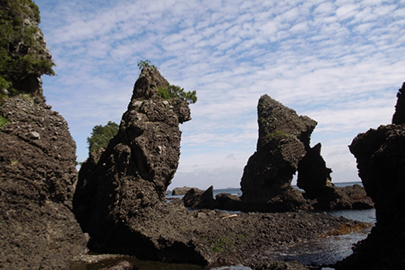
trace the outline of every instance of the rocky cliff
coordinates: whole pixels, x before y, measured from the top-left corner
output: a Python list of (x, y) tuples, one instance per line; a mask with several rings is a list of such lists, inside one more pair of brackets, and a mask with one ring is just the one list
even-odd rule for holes
[[(85, 238), (72, 212), (72, 200), (77, 178), (75, 150), (76, 146), (69, 132), (66, 120), (45, 103), (40, 77), (44, 72), (40, 69), (36, 70), (32, 69), (28, 72), (22, 68), (20, 73), (11, 68), (2, 71), (1, 77), (12, 80), (12, 88), (16, 90), (13, 95), (4, 87), (0, 96), (0, 228), (0, 269), (69, 269), (69, 264), (73, 257), (85, 251)], [(35, 51), (27, 44), (20, 42), (18, 52), (13, 42), (9, 47), (10, 51), (5, 52), (14, 56), (16, 62), (24, 52), (34, 58), (51, 59), (42, 34), (37, 28), (38, 20), (34, 15), (38, 10), (31, 1), (1, 1), (2, 15), (2, 29), (12, 16), (20, 16), (14, 22), (22, 21), (24, 27), (36, 30), (37, 46)]]
[(405, 224), (405, 144), (405, 115), (403, 95), (405, 88), (405, 83), (397, 94), (398, 99), (392, 125), (381, 126), (377, 129), (371, 129), (365, 133), (361, 133), (355, 138), (350, 146), (350, 150), (356, 158), (359, 175), (368, 194), (373, 200), (375, 204), (377, 222), (367, 239), (362, 242), (355, 250), (354, 254), (338, 265), (338, 269), (405, 269), (405, 261), (403, 244), (405, 240), (405, 234), (403, 231)]

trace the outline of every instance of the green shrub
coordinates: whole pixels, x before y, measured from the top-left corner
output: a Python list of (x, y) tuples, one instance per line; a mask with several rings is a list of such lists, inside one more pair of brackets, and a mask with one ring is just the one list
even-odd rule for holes
[(55, 65), (51, 59), (45, 59), (41, 58), (40, 53), (44, 48), (37, 38), (37, 33), (40, 31), (36, 23), (29, 25), (24, 23), (25, 19), (30, 18), (34, 20), (38, 23), (40, 22), (40, 16), (38, 7), (32, 0), (1, 0), (0, 5), (0, 88), (8, 90), (9, 95), (17, 94), (17, 90), (13, 88), (13, 82), (22, 79), (31, 74), (39, 76), (44, 74), (49, 75), (55, 75), (55, 71), (51, 68)]
[(157, 87), (158, 93), (159, 96), (164, 99), (167, 100), (174, 98), (180, 98), (184, 100), (189, 104), (193, 104), (197, 101), (196, 90), (185, 92), (184, 89), (179, 86), (173, 85), (169, 85), (169, 87)]
[(119, 125), (114, 122), (110, 121), (104, 126), (98, 125), (94, 126), (91, 135), (91, 137), (88, 137), (87, 140), (89, 147), (89, 154), (101, 148), (106, 148), (108, 145), (110, 141), (117, 133), (119, 129)]
[(156, 69), (156, 66), (150, 64), (152, 63), (148, 60), (140, 60), (137, 64), (139, 69), (142, 70), (143, 68), (150, 69)]
[(5, 125), (9, 123), (10, 123), (7, 119), (1, 116), (0, 117), (0, 128), (1, 128)]
[(290, 136), (286, 133), (279, 130), (276, 130), (270, 133), (266, 134), (266, 138), (274, 139), (279, 140), (284, 139), (288, 139), (289, 137)]

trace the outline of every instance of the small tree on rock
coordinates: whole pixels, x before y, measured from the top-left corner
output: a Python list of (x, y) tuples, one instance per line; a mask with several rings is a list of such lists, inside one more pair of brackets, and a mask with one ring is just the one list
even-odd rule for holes
[(105, 126), (99, 125), (94, 126), (91, 135), (91, 137), (88, 137), (87, 140), (89, 147), (89, 154), (101, 148), (106, 148), (111, 139), (116, 135), (119, 129), (119, 125), (114, 122), (110, 121)]

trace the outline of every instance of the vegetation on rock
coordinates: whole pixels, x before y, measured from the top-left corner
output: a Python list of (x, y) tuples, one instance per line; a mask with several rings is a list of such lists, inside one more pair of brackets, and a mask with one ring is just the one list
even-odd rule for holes
[(158, 93), (158, 95), (162, 98), (167, 100), (178, 97), (184, 100), (189, 104), (193, 104), (197, 102), (196, 90), (185, 92), (184, 89), (179, 86), (173, 85), (169, 85), (169, 87), (157, 87)]
[(43, 51), (45, 46), (38, 24), (40, 20), (39, 10), (36, 4), (30, 0), (0, 0), (0, 59), (0, 97), (16, 95), (22, 89), (16, 89), (15, 83), (29, 75), (35, 75), (40, 76), (44, 74), (49, 75), (56, 75), (52, 68), (55, 64)]
[[(168, 87), (164, 87), (160, 86), (157, 87), (158, 92), (158, 96), (166, 100), (169, 100), (175, 98), (180, 98), (185, 101), (189, 104), (193, 104), (197, 102), (196, 90), (190, 91), (184, 91), (184, 88), (181, 87), (176, 85), (169, 85)], [(140, 70), (144, 69), (157, 69), (156, 66), (150, 64), (152, 63), (148, 60), (141, 60), (138, 62), (138, 66)]]
[(1, 129), (4, 125), (9, 123), (9, 121), (5, 118), (1, 116), (0, 117), (0, 127)]
[(117, 133), (119, 129), (119, 125), (114, 122), (110, 121), (105, 126), (99, 125), (94, 126), (91, 135), (91, 137), (88, 137), (87, 140), (89, 147), (89, 154), (101, 148), (106, 148), (109, 142)]

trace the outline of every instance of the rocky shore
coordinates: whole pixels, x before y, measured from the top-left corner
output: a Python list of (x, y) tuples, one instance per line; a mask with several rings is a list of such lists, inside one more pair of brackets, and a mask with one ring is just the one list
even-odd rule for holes
[[(173, 263), (188, 263), (208, 268), (225, 265), (242, 265), (256, 269), (315, 269), (297, 262), (275, 261), (271, 254), (295, 244), (364, 229), (368, 224), (329, 215), (311, 210), (362, 209), (376, 205), (377, 223), (368, 238), (357, 247), (353, 255), (336, 265), (336, 269), (405, 269), (403, 244), (405, 235), (402, 231), (404, 224), (405, 156), (404, 86), (400, 89), (395, 113), (392, 124), (357, 135), (349, 149), (356, 157), (360, 176), (365, 189), (359, 186), (340, 188), (333, 185), (329, 169), (321, 154), (321, 144), (310, 147), (310, 136), (317, 123), (307, 116), (301, 116), (267, 95), (262, 96), (258, 103), (259, 136), (256, 150), (247, 162), (241, 182), (242, 197), (220, 193), (214, 199), (212, 187), (205, 191), (194, 189), (178, 191), (186, 194), (183, 199), (166, 200), (166, 192), (179, 164), (181, 133), (179, 125), (191, 119), (188, 100), (170, 91), (172, 87), (155, 66), (144, 66), (134, 86), (132, 97), (122, 117), (118, 132), (106, 148), (92, 152), (78, 174), (76, 168), (75, 143), (70, 135), (66, 121), (45, 102), (40, 77), (41, 71), (23, 77), (13, 76), (19, 93), (14, 95), (2, 89), (0, 101), (0, 227), (0, 269), (69, 269), (78, 257), (90, 263), (92, 256), (89, 252), (133, 255), (138, 258)], [(25, 5), (27, 25), (37, 26), (39, 19), (35, 17), (35, 4), (29, 0), (30, 5)], [(42, 34), (38, 32), (43, 58), (50, 59)], [(293, 173), (298, 173), (298, 185), (305, 193), (291, 187)], [(137, 269), (125, 261), (110, 269)], [(12, 1), (3, 1), (4, 9)], [(216, 209), (240, 211), (232, 213)]]

